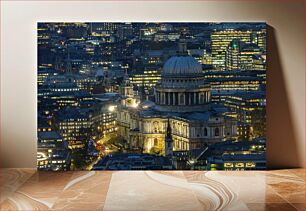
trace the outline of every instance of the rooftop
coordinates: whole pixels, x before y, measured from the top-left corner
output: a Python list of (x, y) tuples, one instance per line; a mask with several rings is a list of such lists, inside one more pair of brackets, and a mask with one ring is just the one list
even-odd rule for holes
[(62, 139), (61, 135), (58, 132), (54, 131), (46, 131), (42, 132), (38, 132), (38, 140), (53, 140)]

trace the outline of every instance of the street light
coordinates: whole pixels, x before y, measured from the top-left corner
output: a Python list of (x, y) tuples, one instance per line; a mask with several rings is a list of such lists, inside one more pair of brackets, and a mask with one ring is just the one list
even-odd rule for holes
[(112, 105), (111, 104), (108, 108), (109, 111), (111, 112), (115, 111), (116, 106)]
[(132, 104), (132, 107), (137, 108), (139, 104), (140, 103), (134, 102), (136, 103)]

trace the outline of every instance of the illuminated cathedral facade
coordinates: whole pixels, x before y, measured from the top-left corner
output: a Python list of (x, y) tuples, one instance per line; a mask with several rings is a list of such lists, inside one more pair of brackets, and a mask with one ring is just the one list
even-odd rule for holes
[(149, 101), (140, 102), (134, 95), (133, 87), (126, 76), (120, 87), (121, 103), (119, 107), (117, 116), (120, 135), (128, 142), (130, 148), (140, 149), (144, 153), (154, 153), (163, 155), (167, 154), (167, 150), (166, 146), (169, 136), (166, 129), (170, 127), (172, 141), (171, 146), (173, 151), (190, 151), (199, 149), (203, 149), (208, 145), (228, 139), (234, 139), (237, 135), (237, 124), (235, 120), (224, 115), (224, 111), (215, 107), (211, 102), (211, 98), (210, 85), (205, 80), (201, 65), (192, 57), (186, 53), (186, 43), (180, 43), (180, 49), (177, 55), (170, 58), (164, 65), (162, 72), (161, 79), (157, 84), (155, 88), (155, 102)]

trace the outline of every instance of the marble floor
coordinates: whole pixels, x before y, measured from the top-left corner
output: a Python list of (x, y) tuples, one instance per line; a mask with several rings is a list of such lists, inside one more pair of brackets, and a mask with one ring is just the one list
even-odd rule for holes
[(1, 198), (0, 202), (1, 210), (117, 210), (217, 210), (267, 210), (271, 211), (294, 210), (305, 210), (305, 169), (293, 169), (266, 171), (231, 172), (213, 171), (209, 172), (197, 171), (95, 171), (57, 172), (38, 172), (33, 169), (0, 169), (1, 189)]

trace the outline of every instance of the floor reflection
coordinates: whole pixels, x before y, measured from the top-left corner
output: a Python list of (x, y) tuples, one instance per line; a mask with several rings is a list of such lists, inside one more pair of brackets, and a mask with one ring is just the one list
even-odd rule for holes
[(102, 171), (50, 172), (38, 172), (32, 169), (1, 169), (0, 175), (2, 184), (1, 191), (1, 210), (119, 210), (278, 210), (305, 210), (305, 169), (246, 172), (212, 171), (208, 172), (198, 171)]

